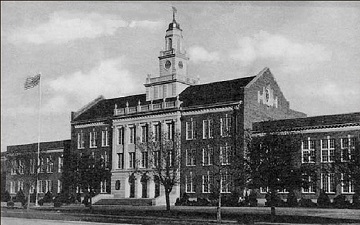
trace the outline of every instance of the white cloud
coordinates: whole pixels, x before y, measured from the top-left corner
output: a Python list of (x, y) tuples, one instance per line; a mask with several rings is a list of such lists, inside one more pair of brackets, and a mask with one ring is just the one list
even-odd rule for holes
[(195, 63), (202, 62), (216, 62), (220, 61), (220, 56), (218, 52), (209, 52), (204, 48), (200, 46), (191, 46), (188, 51), (191, 61)]
[(109, 15), (103, 15), (95, 13), (71, 13), (62, 11), (60, 12), (54, 12), (49, 18), (49, 20), (44, 23), (34, 26), (29, 26), (25, 25), (13, 31), (9, 37), (9, 41), (13, 43), (23, 43), (42, 44), (46, 43), (59, 44), (83, 38), (97, 38), (97, 37), (114, 35), (119, 28), (132, 28), (137, 27), (153, 29), (161, 24), (160, 22), (144, 20), (146, 21), (133, 21), (130, 23), (121, 19), (117, 16)]
[(149, 29), (153, 30), (154, 29), (158, 29), (162, 27), (164, 23), (160, 21), (154, 21), (145, 20), (141, 21), (132, 21), (129, 25), (130, 28), (136, 28), (136, 27)]
[(283, 68), (289, 70), (297, 71), (302, 68), (312, 66), (322, 62), (329, 61), (333, 53), (324, 47), (318, 44), (308, 43), (297, 43), (283, 36), (270, 34), (264, 31), (261, 31), (252, 37), (245, 37), (239, 40), (238, 44), (238, 48), (230, 53), (230, 57), (241, 62), (245, 65), (249, 65), (257, 60), (262, 59), (274, 60), (282, 63)]
[(139, 85), (133, 80), (132, 75), (123, 65), (123, 58), (117, 58), (115, 59), (110, 59), (103, 61), (96, 67), (86, 73), (79, 71), (72, 74), (60, 76), (55, 80), (49, 82), (48, 84), (51, 89), (55, 92), (55, 96), (48, 102), (48, 106), (53, 104), (53, 108), (63, 107), (67, 110), (70, 110), (65, 105), (79, 108), (85, 103), (90, 101), (101, 95), (107, 98), (119, 97), (126, 94), (133, 93)]

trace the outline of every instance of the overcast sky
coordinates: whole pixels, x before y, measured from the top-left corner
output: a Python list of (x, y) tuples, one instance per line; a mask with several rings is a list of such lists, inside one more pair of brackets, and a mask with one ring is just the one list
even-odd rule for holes
[(23, 87), (26, 77), (42, 72), (41, 141), (50, 141), (70, 138), (70, 113), (79, 109), (99, 95), (109, 98), (146, 92), (143, 85), (147, 74), (158, 75), (158, 61), (159, 51), (163, 49), (165, 32), (172, 19), (171, 5), (178, 9), (177, 20), (182, 28), (186, 47), (190, 57), (188, 73), (195, 77), (199, 76), (202, 83), (231, 79), (255, 75), (265, 67), (269, 67), (288, 101), (293, 109), (304, 112), (310, 116), (328, 114), (360, 112), (360, 2), (277, 2), (90, 2), (69, 2), (1, 2), (1, 152), (9, 145), (37, 142), (38, 132), (38, 88), (25, 91)]

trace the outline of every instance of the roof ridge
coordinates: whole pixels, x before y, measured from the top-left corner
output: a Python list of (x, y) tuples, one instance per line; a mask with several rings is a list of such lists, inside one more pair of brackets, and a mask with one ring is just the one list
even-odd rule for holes
[(95, 99), (87, 104), (77, 111), (72, 113), (72, 118), (70, 119), (74, 120), (75, 119), (90, 108), (95, 105), (102, 100), (104, 100), (104, 99), (103, 95), (101, 95)]
[(246, 77), (238, 78), (227, 80), (218, 81), (206, 83), (200, 84), (196, 84), (192, 86), (200, 86), (212, 84), (222, 83), (226, 82), (230, 82), (238, 80), (240, 80), (248, 78), (253, 78), (257, 76), (248, 76)]

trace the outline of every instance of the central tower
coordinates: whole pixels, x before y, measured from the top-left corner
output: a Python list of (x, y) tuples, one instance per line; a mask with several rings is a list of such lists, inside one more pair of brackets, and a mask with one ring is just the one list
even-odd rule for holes
[(187, 68), (189, 59), (185, 50), (183, 41), (182, 30), (179, 23), (175, 20), (175, 9), (173, 12), (173, 20), (169, 25), (166, 31), (165, 40), (165, 47), (163, 51), (160, 51), (159, 62), (159, 77), (151, 77), (151, 75), (148, 75), (145, 85), (146, 89), (146, 97), (147, 101), (169, 98), (178, 96), (185, 88), (191, 85), (197, 84), (198, 81), (188, 76), (187, 72)]

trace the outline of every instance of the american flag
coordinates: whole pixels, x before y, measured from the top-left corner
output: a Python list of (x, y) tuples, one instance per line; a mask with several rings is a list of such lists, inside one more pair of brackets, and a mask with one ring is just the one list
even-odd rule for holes
[(24, 86), (25, 90), (32, 88), (36, 86), (40, 83), (40, 80), (41, 74), (38, 74), (34, 76), (31, 76), (27, 78), (26, 79)]

